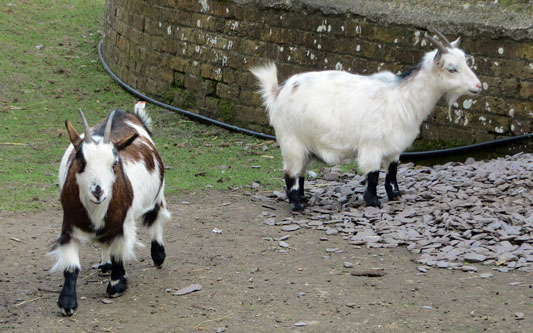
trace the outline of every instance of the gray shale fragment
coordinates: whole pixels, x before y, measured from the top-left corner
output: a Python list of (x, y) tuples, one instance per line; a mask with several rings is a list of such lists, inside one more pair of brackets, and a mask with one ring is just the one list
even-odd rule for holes
[(344, 262), (343, 265), (345, 268), (353, 268), (354, 266), (354, 264), (350, 262)]
[(279, 246), (283, 248), (287, 248), (289, 247), (289, 243), (288, 245), (287, 243), (283, 241), (279, 241)]
[(471, 253), (467, 253), (466, 255), (465, 253), (464, 260), (467, 262), (474, 263), (478, 263), (483, 262), (486, 258), (486, 256), (481, 254)]
[[(319, 176), (308, 179), (305, 187), (308, 204), (303, 214), (278, 223), (270, 216), (265, 216), (267, 225), (281, 225), (285, 228), (295, 226), (325, 231), (328, 236), (340, 235), (354, 247), (387, 247), (406, 246), (409, 251), (419, 256), (415, 261), (422, 265), (417, 268), (421, 273), (433, 266), (470, 272), (478, 268), (467, 265), (473, 263), (491, 266), (502, 273), (517, 270), (533, 273), (533, 171), (533, 154), (519, 154), (487, 161), (476, 161), (471, 157), (464, 163), (452, 162), (432, 167), (416, 166), (412, 163), (401, 164), (398, 169), (398, 182), (403, 193), (399, 200), (389, 202), (383, 185), (384, 172), (380, 178), (377, 194), (381, 197), (381, 208), (364, 206), (365, 176), (352, 173), (341, 173), (338, 167), (324, 168)], [(271, 201), (287, 199), (281, 192), (264, 198)], [(488, 278), (490, 273), (482, 273), (479, 277)]]
[(180, 296), (189, 294), (202, 289), (202, 286), (199, 284), (193, 284), (183, 288), (182, 288), (173, 293), (174, 296)]
[(298, 225), (286, 225), (281, 227), (282, 230), (285, 231), (289, 232), (299, 230), (301, 227)]

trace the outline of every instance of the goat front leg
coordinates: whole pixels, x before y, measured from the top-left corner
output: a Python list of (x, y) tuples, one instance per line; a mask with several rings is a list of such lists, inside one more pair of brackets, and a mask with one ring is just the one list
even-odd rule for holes
[(127, 283), (127, 279), (122, 259), (117, 259), (113, 256), (111, 259), (112, 268), (111, 273), (111, 277), (107, 287), (107, 294), (112, 298), (121, 296), (128, 288)]
[(63, 271), (64, 279), (64, 284), (62, 289), (57, 303), (61, 310), (64, 315), (71, 316), (73, 315), (78, 307), (76, 289), (77, 280), (79, 272), (78, 267), (73, 269), (67, 269)]
[(381, 204), (378, 198), (377, 193), (377, 186), (379, 175), (379, 170), (371, 172), (370, 171), (367, 175), (367, 188), (365, 192), (363, 197), (367, 206), (381, 207)]
[(300, 188), (300, 182), (303, 185), (303, 181), (296, 180), (296, 176), (292, 177), (287, 173), (285, 174), (286, 190), (286, 194), (288, 199), (291, 204), (294, 211), (304, 211), (303, 186), (301, 190)]
[(52, 270), (59, 269), (63, 269), (64, 283), (58, 299), (57, 303), (63, 314), (68, 316), (72, 316), (78, 307), (76, 289), (77, 280), (79, 273), (80, 267), (78, 251), (79, 245), (77, 241), (70, 238), (70, 235), (62, 235), (60, 242), (61, 244), (61, 239), (70, 239), (62, 244), (58, 245), (56, 249), (52, 252), (57, 255), (57, 262)]
[(397, 200), (401, 195), (397, 181), (397, 173), (398, 161), (394, 161), (389, 164), (389, 165), (385, 180), (385, 187), (387, 194), (388, 197), (390, 201)]

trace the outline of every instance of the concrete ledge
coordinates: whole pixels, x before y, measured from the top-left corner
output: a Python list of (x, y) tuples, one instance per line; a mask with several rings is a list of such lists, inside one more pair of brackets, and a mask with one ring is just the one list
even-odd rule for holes
[(336, 0), (330, 1), (308, 0), (232, 0), (242, 5), (252, 4), (267, 8), (283, 9), (297, 11), (302, 10), (319, 11), (327, 15), (335, 15), (354, 14), (377, 22), (407, 25), (418, 27), (434, 27), (445, 33), (473, 36), (480, 33), (487, 33), (493, 38), (509, 37), (515, 40), (533, 39), (533, 1), (527, 0), (503, 0), (492, 1), (488, 0), (444, 1), (422, 0)]

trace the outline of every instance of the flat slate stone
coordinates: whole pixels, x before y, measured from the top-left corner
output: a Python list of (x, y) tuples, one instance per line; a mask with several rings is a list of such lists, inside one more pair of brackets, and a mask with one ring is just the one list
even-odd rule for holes
[(182, 288), (173, 293), (174, 296), (180, 296), (185, 295), (198, 291), (202, 289), (202, 286), (199, 284), (193, 284), (183, 288)]
[(285, 225), (287, 226), (282, 226), (282, 228), (280, 228), (284, 231), (288, 231), (289, 232), (299, 230), (301, 227), (298, 225)]

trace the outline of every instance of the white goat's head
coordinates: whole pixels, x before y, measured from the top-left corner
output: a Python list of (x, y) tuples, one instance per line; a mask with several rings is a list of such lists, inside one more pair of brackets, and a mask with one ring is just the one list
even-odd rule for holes
[(461, 40), (460, 37), (450, 43), (442, 33), (435, 31), (442, 43), (435, 39), (429, 36), (424, 37), (438, 48), (433, 58), (434, 67), (440, 78), (447, 96), (447, 99), (451, 102), (455, 101), (458, 97), (467, 94), (472, 95), (479, 94), (482, 88), (480, 80), (467, 64), (465, 52), (459, 48)]
[(113, 186), (115, 181), (117, 172), (121, 172), (119, 150), (132, 142), (137, 135), (137, 133), (117, 143), (111, 142), (111, 130), (113, 122), (114, 110), (110, 115), (107, 120), (103, 134), (93, 137), (83, 112), (79, 110), (84, 126), (84, 138), (80, 136), (69, 121), (65, 121), (70, 140), (73, 145), (76, 152), (75, 157), (72, 163), (76, 163), (76, 166), (71, 166), (76, 172), (76, 181), (79, 189), (80, 201), (86, 205), (90, 203), (97, 204), (103, 203), (111, 199)]

